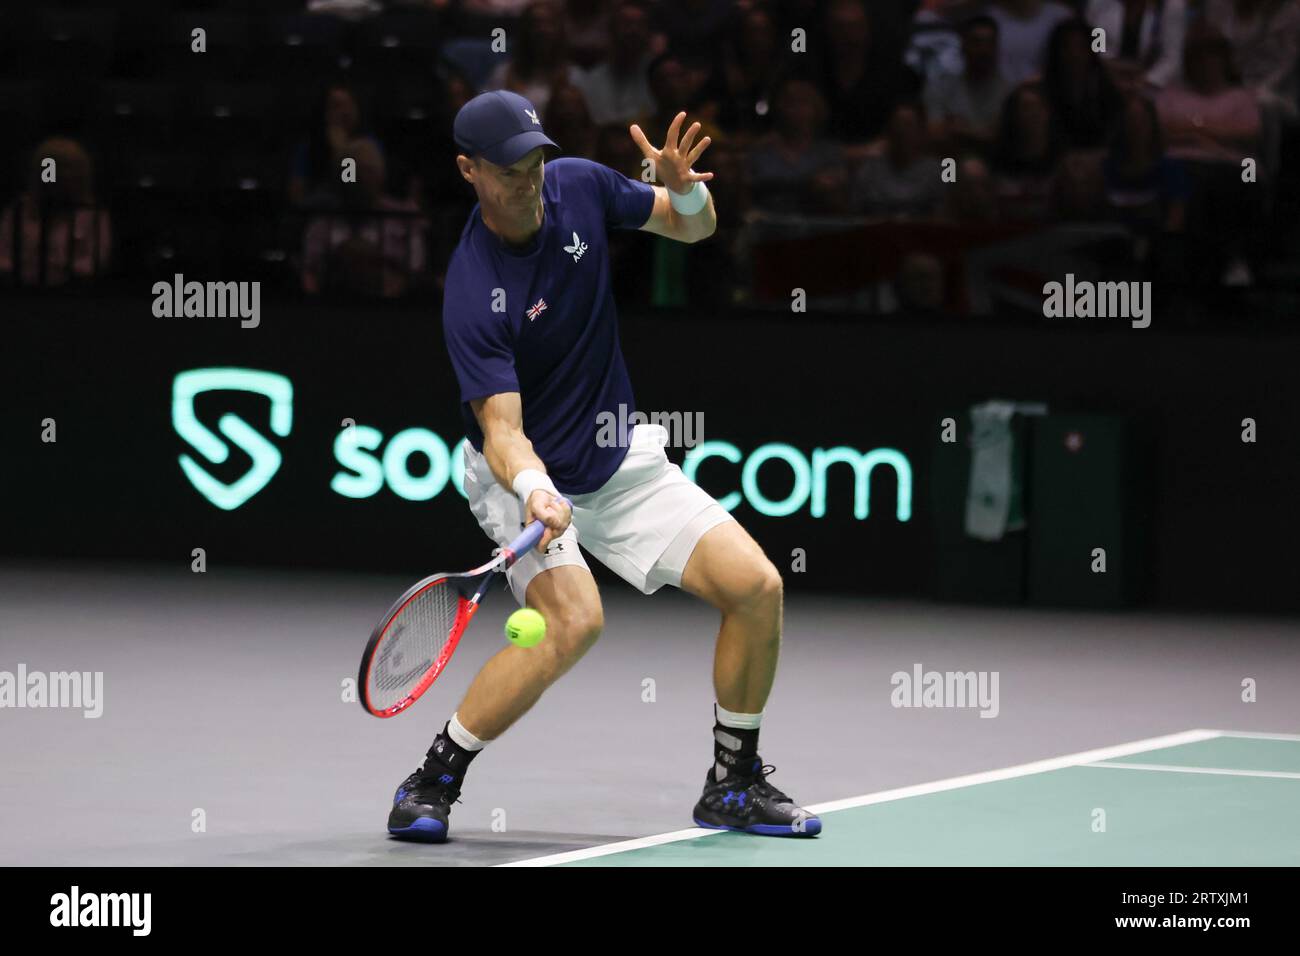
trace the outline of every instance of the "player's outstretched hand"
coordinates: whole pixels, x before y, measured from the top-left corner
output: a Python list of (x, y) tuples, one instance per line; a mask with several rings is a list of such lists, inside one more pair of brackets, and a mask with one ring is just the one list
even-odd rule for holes
[(545, 526), (545, 531), (537, 546), (538, 551), (544, 552), (551, 541), (562, 534), (569, 526), (572, 515), (571, 510), (561, 499), (554, 496), (544, 489), (536, 489), (529, 497), (525, 519), (525, 525), (535, 519), (542, 521)]
[(695, 182), (706, 182), (714, 178), (711, 172), (700, 173), (691, 171), (691, 167), (711, 142), (711, 138), (706, 136), (692, 149), (692, 143), (702, 124), (695, 122), (678, 141), (678, 133), (687, 113), (683, 111), (676, 115), (669, 127), (664, 148), (660, 150), (652, 146), (639, 126), (633, 123), (629, 128), (630, 134), (647, 159), (652, 161), (652, 169), (667, 188), (678, 193), (687, 193)]

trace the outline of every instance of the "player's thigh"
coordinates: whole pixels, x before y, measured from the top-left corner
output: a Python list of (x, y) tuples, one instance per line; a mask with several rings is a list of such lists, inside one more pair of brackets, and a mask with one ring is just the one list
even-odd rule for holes
[(775, 606), (779, 608), (782, 586), (780, 574), (759, 546), (738, 521), (728, 521), (717, 525), (704, 534), (696, 545), (682, 573), (682, 589), (725, 611)]
[(603, 607), (597, 585), (590, 570), (583, 566), (569, 564), (547, 569), (536, 574), (528, 584), (526, 591), (526, 604), (541, 613), (547, 622), (548, 642), (555, 651), (565, 654), (581, 654), (598, 638), (604, 626)]

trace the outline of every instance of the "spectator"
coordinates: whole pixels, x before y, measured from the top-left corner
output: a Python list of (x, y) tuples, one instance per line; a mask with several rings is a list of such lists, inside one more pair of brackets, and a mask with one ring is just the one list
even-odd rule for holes
[(768, 9), (757, 5), (737, 18), (736, 29), (731, 32), (724, 48), (724, 76), (727, 90), (718, 121), (731, 132), (745, 138), (761, 135), (770, 130), (772, 121), (771, 113), (772, 93), (781, 74), (783, 51), (772, 14)]
[(1105, 189), (1102, 168), (1102, 155), (1095, 152), (1070, 151), (1062, 156), (1052, 186), (1052, 207), (1054, 219), (1070, 222), (1090, 222), (1104, 218), (1105, 200)]
[(724, 44), (734, 11), (732, 0), (661, 0), (656, 5), (656, 29), (666, 34), (668, 47), (688, 55), (711, 59)]
[(594, 159), (597, 151), (599, 127), (593, 122), (588, 112), (585, 97), (574, 85), (562, 84), (554, 90), (545, 116), (545, 127), (550, 138), (561, 145), (564, 155)]
[(385, 194), (386, 171), (382, 153), (370, 139), (355, 139), (344, 148), (356, 162), (356, 182), (342, 185), (339, 209), (312, 217), (304, 236), (302, 287), (310, 295), (329, 289), (388, 297), (402, 296), (424, 273), (428, 262), (425, 247), (426, 222), (418, 213), (418, 207), (411, 199), (399, 200)]
[(808, 80), (792, 76), (783, 81), (776, 94), (773, 132), (755, 141), (750, 151), (748, 174), (754, 206), (769, 212), (790, 214), (841, 211), (825, 205), (837, 191), (847, 186), (844, 151), (840, 144), (823, 136), (828, 108), (819, 90)]
[(719, 55), (735, 14), (734, 0), (661, 0), (653, 6), (655, 30), (665, 44), (665, 48), (675, 51), (688, 63), (703, 71), (697, 83), (702, 100), (722, 101), (726, 91)]
[(507, 56), (490, 72), (484, 90), (508, 89), (527, 98), (539, 112), (546, 110), (554, 86), (558, 83), (576, 83), (580, 74), (579, 69), (568, 61), (566, 40), (562, 28), (561, 12), (557, 0), (532, 0), (525, 9), (517, 27), (507, 32)]
[(737, 258), (744, 255), (742, 249), (749, 206), (744, 164), (747, 148), (725, 142), (716, 147), (711, 145), (700, 161), (699, 169), (713, 172), (715, 177), (708, 185), (715, 201), (718, 218), (716, 231), (709, 240), (693, 247), (685, 265), (689, 301), (707, 310), (728, 309), (744, 299), (745, 290), (741, 284), (742, 274), (737, 268)]
[[(655, 104), (655, 112), (636, 119), (637, 123), (652, 142), (661, 142), (677, 113), (685, 110), (688, 114), (678, 133), (683, 133), (695, 122), (701, 122), (701, 128), (693, 141), (697, 144), (707, 135), (713, 144), (726, 139), (726, 132), (715, 125), (702, 108), (698, 95), (702, 74), (681, 56), (670, 50), (658, 56), (649, 66), (648, 75), (652, 98)], [(626, 134), (627, 124), (620, 124)]]
[(1164, 132), (1168, 139), (1171, 155), (1196, 163), (1226, 165), (1239, 171), (1242, 160), (1254, 154), (1261, 128), (1260, 111), (1254, 95), (1242, 85), (1231, 58), (1231, 49), (1222, 34), (1208, 24), (1201, 24), (1190, 32), (1185, 50), (1183, 83), (1160, 92), (1156, 103)]
[(571, 61), (582, 70), (590, 69), (607, 57), (615, 4), (608, 0), (564, 0), (563, 29)]
[(1204, 267), (1192, 270), (1192, 275), (1220, 274), (1223, 286), (1246, 286), (1253, 283), (1249, 242), (1259, 216), (1259, 185), (1242, 183), (1242, 160), (1258, 154), (1262, 129), (1261, 112), (1254, 94), (1242, 85), (1233, 65), (1229, 43), (1213, 26), (1203, 22), (1189, 30), (1184, 53), (1184, 83), (1164, 89), (1155, 102), (1171, 156), (1184, 160), (1190, 178), (1192, 199), (1188, 214), (1188, 230), (1202, 242), (1198, 250), (1207, 261)]
[[(941, 260), (932, 254), (920, 252), (911, 252), (903, 259), (893, 283), (893, 296), (896, 301), (898, 310), (908, 315), (920, 317), (931, 317), (941, 314), (947, 296), (945, 267)], [(886, 307), (883, 311), (894, 311)]]
[(1300, 45), (1300, 5), (1294, 0), (1206, 0), (1206, 17), (1226, 38), (1231, 48), (1234, 61), (1241, 69), (1245, 86), (1252, 91), (1263, 108), (1276, 110), (1285, 120), (1294, 121), (1297, 117), (1297, 58)]
[(475, 193), (464, 189), (464, 180), (454, 162), (448, 160), (460, 151), (452, 135), (454, 117), (461, 107), (475, 95), (473, 83), (450, 62), (444, 61), (436, 68), (439, 82), (432, 136), (420, 167), (421, 176), (428, 189), (427, 199), (420, 204), (429, 211), (431, 221), (429, 254), (434, 264), (433, 281), (440, 290), (445, 280), (446, 267), (465, 223), (476, 201)]
[(1048, 101), (1039, 83), (1024, 83), (1015, 90), (1004, 105), (995, 152), (995, 188), (998, 199), (1000, 217), (1013, 221), (1045, 221), (1050, 215), (1058, 165), (1062, 152), (1060, 136)]
[(746, 176), (746, 150), (724, 141), (716, 147), (711, 144), (709, 153), (713, 158), (704, 162), (704, 167), (716, 175), (709, 185), (717, 207), (718, 229), (715, 238), (721, 244), (730, 244), (743, 226), (750, 206), (750, 185)]
[[(62, 286), (75, 279), (86, 279), (103, 274), (108, 268), (112, 238), (109, 211), (97, 207), (93, 164), (85, 148), (73, 138), (53, 137), (40, 142), (30, 156), (28, 188), (0, 215), (0, 274), (14, 275), (16, 257), (22, 256), (18, 268), (19, 284), (30, 286)], [(43, 178), (46, 159), (53, 159), (55, 180), (47, 183)]]
[(1160, 88), (1179, 81), (1187, 21), (1186, 0), (1088, 0), (1085, 17), (1091, 25), (1104, 31), (1106, 46), (1103, 54), (1117, 84), (1130, 89), (1141, 83)]
[(573, 83), (582, 92), (592, 121), (598, 126), (613, 124), (627, 124), (655, 109), (648, 79), (649, 67), (655, 57), (651, 47), (650, 25), (648, 13), (639, 3), (621, 2), (609, 18), (608, 51), (602, 62), (588, 70), (576, 71)]
[(1044, 88), (1066, 147), (1074, 149), (1101, 148), (1105, 146), (1123, 108), (1123, 101), (1100, 58), (1091, 48), (1090, 30), (1081, 20), (1071, 20), (1060, 23), (1054, 30), (1049, 41)]
[(364, 136), (383, 152), (378, 140), (363, 132), (360, 109), (357, 96), (349, 84), (338, 82), (327, 87), (323, 99), (319, 126), (314, 127), (309, 139), (296, 147), (293, 157), (288, 189), (290, 202), (298, 206), (321, 199), (323, 195), (332, 195), (340, 176), (340, 163), (346, 147), (353, 139)]
[(1072, 17), (1071, 10), (1059, 3), (1042, 0), (998, 0), (989, 12), (999, 26), (1000, 73), (1007, 82), (1014, 85), (1039, 77), (1043, 68), (1048, 39), (1058, 24)]
[(1125, 225), (1133, 236), (1132, 250), (1134, 262), (1152, 266), (1161, 278), (1177, 278), (1184, 257), (1179, 245), (1185, 224), (1189, 185), (1183, 164), (1166, 155), (1155, 106), (1145, 97), (1131, 94), (1127, 99), (1122, 122), (1118, 125), (1103, 165), (1105, 204), (1110, 218)]
[(454, 117), (461, 107), (476, 95), (471, 82), (462, 71), (450, 64), (444, 63), (440, 66), (443, 76), (443, 91), (446, 98), (442, 108), (445, 116)]
[(1144, 97), (1132, 95), (1127, 98), (1122, 122), (1116, 128), (1103, 167), (1107, 204), (1114, 218), (1122, 222), (1140, 236), (1149, 237), (1164, 233), (1181, 232), (1185, 223), (1188, 188), (1186, 173), (1182, 163), (1167, 156), (1155, 106)]
[(829, 109), (825, 134), (845, 145), (845, 155), (853, 162), (859, 161), (871, 152), (871, 142), (881, 137), (889, 116), (896, 104), (920, 93), (919, 79), (902, 64), (902, 47), (890, 44), (874, 28), (873, 16), (861, 0), (832, 0), (824, 13), (820, 42), (825, 45), (826, 55), (809, 54), (814, 65), (809, 76), (825, 97)]
[[(612, 283), (619, 300), (649, 301), (653, 293), (654, 267), (646, 267), (647, 243), (652, 247), (662, 238), (633, 230), (611, 230), (608, 236)], [(596, 161), (629, 177), (639, 179), (642, 174), (643, 154), (623, 124), (599, 127)], [(663, 133), (656, 134), (642, 125), (649, 139), (653, 142)], [(716, 180), (709, 183), (710, 191), (716, 195)], [(711, 144), (705, 155), (712, 156), (715, 150)], [(721, 201), (716, 204), (721, 215)], [(564, 142), (556, 140), (564, 148)]]
[(850, 196), (850, 209), (854, 212), (876, 216), (899, 217), (927, 217), (936, 211), (940, 201), (942, 185), (938, 158), (926, 150), (924, 122), (919, 108), (913, 104), (904, 103), (895, 108), (888, 125), (883, 155), (868, 157), (860, 166), (854, 178)]
[(987, 163), (979, 157), (967, 157), (958, 162), (957, 179), (944, 193), (943, 218), (951, 222), (962, 223), (989, 223), (998, 220), (998, 202), (995, 181)]
[(961, 45), (964, 68), (960, 74), (939, 74), (925, 90), (925, 104), (929, 117), (931, 134), (935, 141), (957, 150), (973, 149), (984, 150), (991, 146), (995, 137), (1002, 106), (1010, 87), (999, 71), (998, 22), (989, 16), (977, 16), (966, 21), (961, 28)]
[(929, 87), (939, 76), (960, 74), (964, 67), (960, 36), (954, 26), (964, 23), (981, 10), (965, 11), (971, 4), (966, 0), (921, 0), (913, 18), (903, 62)]
[[(596, 161), (620, 172), (632, 178), (641, 178), (643, 155), (630, 134), (627, 128), (620, 124), (598, 127), (598, 134)], [(655, 141), (654, 127), (647, 128), (646, 124), (642, 122), (641, 126), (651, 141)], [(617, 238), (624, 233), (617, 233), (611, 238)], [(713, 147), (711, 143), (708, 152), (713, 153)], [(666, 132), (667, 126), (662, 128)]]

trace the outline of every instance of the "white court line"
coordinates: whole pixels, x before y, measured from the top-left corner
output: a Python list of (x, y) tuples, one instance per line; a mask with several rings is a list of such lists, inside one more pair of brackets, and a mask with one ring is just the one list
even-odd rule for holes
[(1295, 741), (1300, 741), (1300, 734), (1291, 734), (1256, 732), (1243, 732), (1233, 731), (1217, 730), (1212, 732), (1220, 736), (1239, 738), (1261, 739)]
[(1152, 764), (1096, 762), (1082, 766), (1110, 769), (1122, 769), (1222, 775), (1295, 779), (1300, 779), (1300, 772), (1264, 771)]
[[(1211, 730), (1191, 730), (1028, 763), (997, 770), (971, 774), (809, 806), (805, 808), (816, 814), (869, 805), (1026, 776), (1163, 748), (1198, 742), (1220, 736), (1222, 732)], [(584, 849), (504, 863), (497, 866), (547, 866), (595, 858), (663, 844), (699, 838), (725, 832), (701, 828), (691, 828)]]

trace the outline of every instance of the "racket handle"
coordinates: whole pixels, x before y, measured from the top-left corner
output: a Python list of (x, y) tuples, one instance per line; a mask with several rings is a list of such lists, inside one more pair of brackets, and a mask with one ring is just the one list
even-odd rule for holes
[[(510, 567), (517, 561), (520, 556), (536, 546), (541, 539), (546, 529), (544, 523), (539, 520), (534, 520), (528, 524), (518, 537), (501, 551), (506, 556), (505, 567)], [(557, 500), (570, 507), (572, 502), (561, 496), (557, 496)]]

